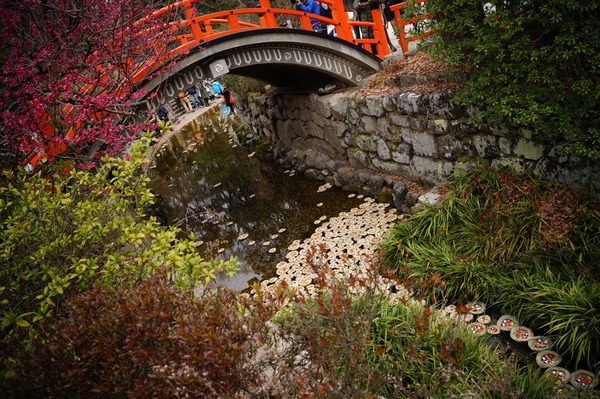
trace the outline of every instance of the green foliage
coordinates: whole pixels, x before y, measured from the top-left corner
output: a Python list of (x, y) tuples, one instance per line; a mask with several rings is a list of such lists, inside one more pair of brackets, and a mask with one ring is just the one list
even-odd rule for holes
[(116, 288), (99, 285), (92, 290), (71, 299), (53, 325), (47, 324), (33, 342), (33, 351), (22, 353), (18, 360), (15, 376), (5, 388), (15, 397), (30, 398), (62, 397), (67, 398), (104, 398), (108, 397), (151, 398), (187, 397), (202, 398), (231, 398), (240, 387), (253, 381), (253, 375), (243, 371), (243, 357), (254, 332), (262, 328), (270, 312), (254, 312), (252, 317), (246, 316), (244, 309), (252, 303), (242, 300), (234, 293), (220, 290), (206, 291), (197, 299), (183, 291), (174, 289), (168, 282), (168, 273), (157, 273), (134, 287), (126, 285)]
[[(462, 395), (480, 398), (510, 397), (547, 398), (554, 390), (551, 383), (533, 372), (531, 368), (516, 369), (513, 358), (507, 361), (500, 359), (494, 349), (485, 342), (485, 338), (472, 334), (464, 323), (435, 312), (417, 303), (399, 303), (392, 306), (384, 306), (372, 325), (373, 338), (371, 342), (373, 366), (385, 371), (386, 374), (400, 376), (398, 385), (388, 387), (385, 395), (395, 397), (426, 398), (446, 398)], [(524, 385), (519, 382), (524, 376), (528, 376), (528, 384)]]
[(470, 75), (466, 86), (456, 99), (462, 103), (477, 108), (482, 118), (493, 123), (509, 123), (530, 128), (553, 140), (568, 139), (566, 153), (594, 160), (600, 159), (600, 66), (600, 43), (597, 39), (597, 33), (600, 29), (600, 1), (593, 0), (582, 2), (578, 0), (518, 1), (429, 0), (425, 3), (428, 12), (435, 15), (433, 27), (437, 32), (424, 48), (433, 55), (441, 57), (451, 64), (460, 66)]
[[(482, 167), (469, 173), (459, 172), (443, 202), (438, 206), (426, 206), (414, 214), (408, 222), (395, 225), (388, 233), (383, 244), (387, 263), (398, 270), (406, 285), (414, 287), (415, 292), (433, 300), (441, 299), (457, 303), (477, 299), (500, 306), (504, 312), (518, 315), (521, 321), (533, 328), (553, 336), (557, 350), (572, 354), (576, 364), (581, 363), (593, 368), (600, 355), (600, 266), (600, 215), (597, 202), (563, 189), (560, 185), (533, 179), (526, 173), (508, 173)], [(427, 283), (433, 274), (448, 286), (442, 291), (431, 294)]]
[(141, 172), (151, 140), (149, 135), (134, 144), (126, 159), (105, 159), (98, 171), (72, 170), (66, 175), (61, 173), (45, 176), (41, 174), (28, 175), (21, 171), (4, 173), (5, 185), (0, 187), (0, 271), (0, 342), (5, 346), (12, 335), (24, 338), (25, 330), (34, 335), (36, 326), (44, 320), (50, 318), (66, 299), (90, 288), (98, 281), (108, 285), (139, 281), (152, 273), (159, 267), (165, 267), (172, 272), (171, 278), (178, 287), (193, 287), (198, 281), (207, 282), (214, 278), (217, 269), (232, 271), (236, 260), (221, 263), (204, 261), (195, 250), (194, 237), (180, 238), (177, 228), (163, 229), (155, 219), (144, 217), (144, 209), (153, 202), (153, 195), (147, 187), (148, 177)]
[[(554, 391), (551, 382), (527, 368), (517, 370), (513, 360), (502, 359), (483, 339), (472, 334), (462, 322), (442, 316), (418, 301), (388, 294), (382, 283), (395, 284), (393, 280), (384, 281), (379, 274), (379, 264), (377, 260), (361, 274), (345, 278), (338, 277), (318, 261), (311, 265), (315, 282), (316, 290), (310, 295), (298, 292), (283, 311), (274, 318), (276, 325), (266, 337), (270, 347), (278, 347), (277, 353), (266, 354), (258, 365), (261, 370), (271, 366), (270, 390), (263, 390), (255, 397), (302, 398), (366, 398), (383, 396), (389, 398), (443, 398), (454, 397), (505, 398), (515, 397), (546, 398)], [(426, 284), (439, 285), (439, 281), (433, 279)]]
[[(366, 347), (370, 337), (370, 326), (385, 299), (381, 291), (373, 286), (374, 270), (372, 265), (362, 276), (349, 278), (336, 278), (327, 266), (317, 261), (313, 264), (309, 263), (315, 275), (315, 290), (314, 295), (298, 292), (285, 311), (279, 313), (276, 319), (277, 329), (273, 336), (266, 337), (271, 347), (273, 342), (286, 342), (286, 350), (277, 355), (280, 365), (292, 364), (295, 369), (289, 370), (281, 365), (277, 371), (282, 381), (288, 381), (290, 395), (283, 398), (314, 397), (310, 394), (317, 393), (319, 398), (345, 397), (350, 398), (368, 397), (385, 385), (388, 379), (384, 374), (372, 367)], [(318, 252), (319, 248), (312, 248), (308, 258), (313, 254)], [(299, 376), (289, 376), (290, 372), (295, 374), (299, 372)]]
[(564, 353), (573, 354), (575, 364), (579, 364), (583, 361), (593, 367), (600, 366), (597, 356), (600, 352), (600, 293), (600, 284), (594, 283), (580, 276), (572, 276), (566, 277), (541, 266), (528, 270), (523, 270), (515, 275), (518, 277), (504, 276), (495, 283), (501, 286), (501, 292), (508, 298), (502, 297), (497, 300), (505, 310), (517, 316), (521, 322), (527, 325), (536, 325), (546, 330), (548, 334), (558, 337), (554, 345)]

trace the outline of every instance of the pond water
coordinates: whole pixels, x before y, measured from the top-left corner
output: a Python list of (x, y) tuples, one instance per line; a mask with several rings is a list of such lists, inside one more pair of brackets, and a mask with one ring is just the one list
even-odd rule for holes
[(349, 198), (350, 193), (333, 187), (324, 190), (324, 183), (299, 176), (270, 161), (260, 159), (251, 149), (244, 148), (238, 143), (229, 121), (217, 112), (208, 115), (204, 114), (181, 129), (166, 143), (159, 147), (155, 155), (156, 163), (150, 170), (151, 181), (150, 188), (159, 198), (159, 215), (164, 224), (180, 226), (185, 232), (194, 232), (199, 242), (199, 251), (205, 259), (236, 257), (240, 263), (240, 271), (232, 280), (220, 275), (218, 282), (240, 291), (246, 289), (250, 280), (274, 277), (275, 265), (284, 258), (288, 247), (294, 239), (307, 239), (317, 226), (314, 222), (324, 216), (329, 218), (359, 205), (362, 201), (357, 198)]

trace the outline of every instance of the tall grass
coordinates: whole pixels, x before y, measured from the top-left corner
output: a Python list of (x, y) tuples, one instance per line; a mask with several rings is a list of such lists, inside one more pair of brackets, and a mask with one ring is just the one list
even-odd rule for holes
[(371, 326), (372, 335), (370, 364), (385, 374), (399, 376), (395, 381), (395, 385), (388, 386), (383, 394), (388, 397), (435, 398), (464, 397), (497, 398), (525, 397), (530, 398), (547, 398), (554, 390), (551, 384), (544, 378), (530, 369), (517, 369), (512, 359), (501, 359), (495, 351), (488, 345), (483, 337), (476, 336), (467, 330), (464, 323), (445, 317), (418, 304), (408, 305), (401, 303), (392, 306), (383, 306), (378, 318), (374, 320)]
[(386, 266), (398, 269), (401, 278), (405, 278), (408, 283), (422, 281), (436, 273), (447, 285), (442, 298), (454, 303), (477, 299), (499, 305), (504, 311), (514, 314), (533, 328), (553, 336), (558, 349), (570, 352), (577, 366), (600, 367), (600, 318), (600, 207), (598, 201), (564, 189), (560, 185), (536, 179), (527, 173), (507, 173), (483, 166), (471, 172), (459, 171), (450, 185), (450, 190), (442, 204), (424, 206), (414, 213), (407, 222), (399, 223), (389, 230), (384, 240)]
[(569, 279), (565, 278), (565, 274), (555, 273), (546, 267), (527, 270), (517, 274), (504, 276), (497, 282), (502, 286), (500, 291), (506, 295), (497, 299), (501, 308), (508, 313), (515, 314), (523, 324), (539, 326), (545, 333), (556, 337), (554, 344), (556, 351), (572, 354), (574, 365), (578, 365), (582, 362), (594, 368), (600, 367), (600, 286), (580, 276), (575, 276)]

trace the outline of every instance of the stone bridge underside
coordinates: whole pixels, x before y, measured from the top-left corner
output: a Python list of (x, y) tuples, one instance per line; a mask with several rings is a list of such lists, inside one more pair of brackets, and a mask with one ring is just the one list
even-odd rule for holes
[(381, 64), (378, 58), (356, 46), (333, 37), (306, 31), (283, 28), (249, 30), (215, 39), (194, 50), (178, 63), (176, 71), (171, 71), (169, 76), (160, 76), (143, 83), (140, 87), (151, 93), (160, 86), (156, 97), (148, 100), (147, 107), (151, 110), (174, 97), (180, 91), (205, 78), (217, 78), (228, 73), (258, 79), (282, 91), (303, 93), (318, 92), (318, 89), (331, 84), (341, 87), (355, 86), (368, 76), (380, 70)]

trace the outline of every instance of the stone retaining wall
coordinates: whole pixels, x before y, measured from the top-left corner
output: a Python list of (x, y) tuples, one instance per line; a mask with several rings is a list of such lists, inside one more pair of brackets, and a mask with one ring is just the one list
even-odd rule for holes
[(453, 103), (451, 94), (444, 92), (421, 95), (405, 92), (390, 96), (381, 95), (361, 96), (355, 88), (324, 96), (279, 94), (252, 98), (238, 104), (238, 116), (246, 127), (246, 136), (251, 139), (268, 140), (276, 145), (276, 157), (285, 165), (314, 178), (328, 181), (347, 190), (358, 191), (390, 201), (399, 209), (403, 210), (415, 204), (416, 195), (408, 191), (408, 181), (414, 181), (426, 186), (433, 186), (447, 182), (455, 168), (471, 168), (481, 159), (496, 167), (509, 167), (516, 170), (531, 168), (538, 175), (561, 181), (572, 187), (589, 189), (593, 185), (600, 192), (600, 167), (596, 164), (560, 156), (561, 144), (554, 145), (545, 140), (543, 135), (522, 129), (507, 130), (490, 127), (478, 127), (466, 121), (471, 111)]

